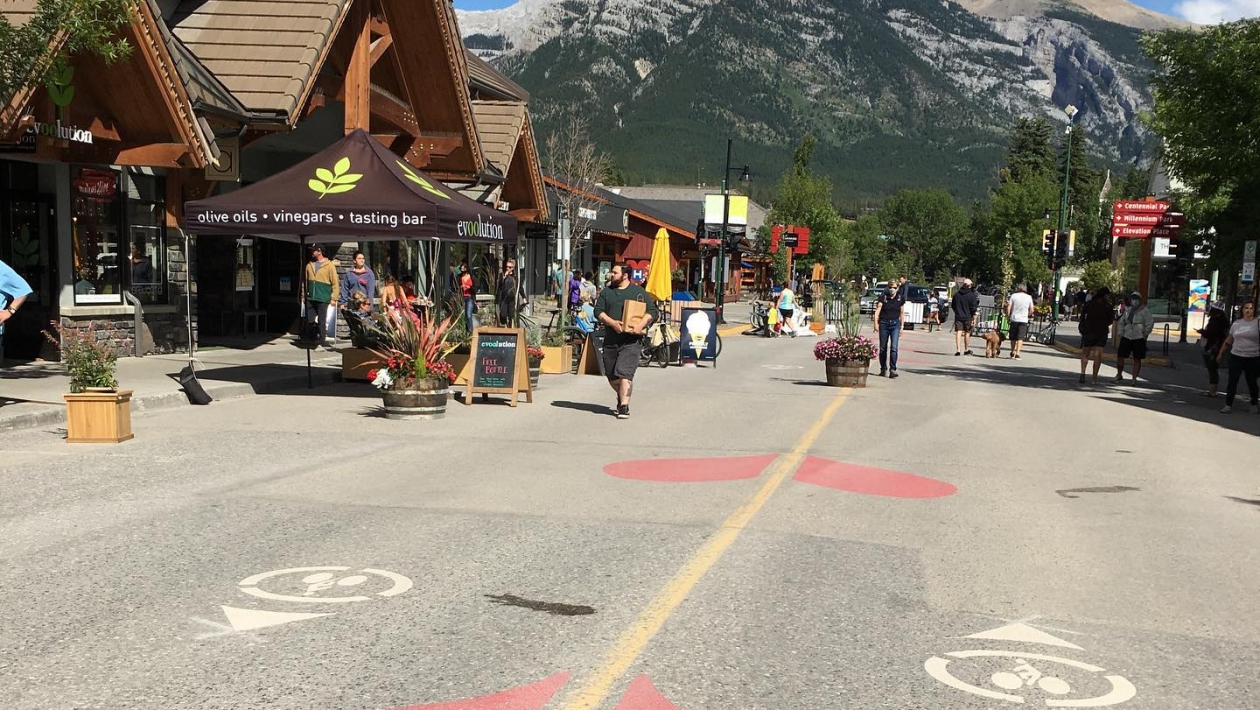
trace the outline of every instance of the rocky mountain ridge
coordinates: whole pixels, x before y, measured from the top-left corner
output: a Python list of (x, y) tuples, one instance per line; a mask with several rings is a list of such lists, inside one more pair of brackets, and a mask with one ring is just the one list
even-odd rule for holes
[[(533, 110), (543, 128), (567, 107), (577, 107), (590, 118), (598, 142), (611, 151), (630, 179), (651, 181), (706, 180), (721, 146), (714, 136), (732, 135), (741, 141), (745, 153), (772, 171), (785, 164), (791, 146), (808, 130), (820, 138), (819, 158), (835, 177), (842, 196), (877, 197), (904, 186), (939, 184), (967, 197), (981, 194), (1002, 151), (1005, 133), (1016, 116), (1043, 115), (1063, 121), (1062, 107), (1070, 103), (1082, 109), (1078, 120), (1098, 153), (1117, 166), (1146, 156), (1152, 138), (1137, 116), (1151, 104), (1136, 28), (1106, 21), (1088, 11), (1102, 0), (961, 0), (964, 4), (934, 0), (523, 0), (503, 10), (458, 15), (466, 43), (525, 86), (534, 96)], [(1113, 16), (1127, 4), (1119, 0), (1109, 4)], [(1017, 14), (1022, 5), (1037, 11)]]

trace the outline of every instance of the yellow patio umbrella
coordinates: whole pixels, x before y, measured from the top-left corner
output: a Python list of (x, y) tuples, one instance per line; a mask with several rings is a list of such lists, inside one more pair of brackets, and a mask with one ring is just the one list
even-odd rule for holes
[(646, 290), (656, 301), (669, 301), (672, 295), (671, 260), (669, 235), (666, 229), (659, 228), (655, 238), (646, 286)]

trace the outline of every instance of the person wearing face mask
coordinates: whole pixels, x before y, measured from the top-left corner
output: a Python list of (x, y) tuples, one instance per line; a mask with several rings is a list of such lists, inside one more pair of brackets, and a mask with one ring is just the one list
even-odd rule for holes
[(1126, 311), (1120, 322), (1120, 340), (1117, 353), (1117, 373), (1114, 381), (1118, 383), (1123, 382), (1124, 363), (1127, 358), (1133, 359), (1133, 381), (1136, 382), (1140, 372), (1142, 363), (1147, 353), (1147, 339), (1154, 328), (1154, 318), (1149, 309), (1143, 304), (1141, 294), (1135, 291), (1130, 294)]
[(900, 333), (904, 325), (905, 315), (905, 289), (898, 288), (894, 282), (889, 282), (884, 293), (879, 296), (872, 322), (877, 325), (879, 341), (879, 356), (880, 369), (879, 376), (894, 379), (898, 377), (897, 365)]

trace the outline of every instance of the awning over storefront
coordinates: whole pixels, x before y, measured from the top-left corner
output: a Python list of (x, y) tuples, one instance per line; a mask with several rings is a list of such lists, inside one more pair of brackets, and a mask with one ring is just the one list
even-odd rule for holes
[(517, 218), (479, 204), (446, 187), (441, 182), (410, 166), (363, 130), (357, 130), (317, 154), (280, 173), (230, 193), (185, 203), (186, 230), (194, 234), (252, 235), (298, 242), (314, 237), (341, 237), (347, 240), (394, 240), (429, 239), (490, 244), (513, 243), (517, 240)]

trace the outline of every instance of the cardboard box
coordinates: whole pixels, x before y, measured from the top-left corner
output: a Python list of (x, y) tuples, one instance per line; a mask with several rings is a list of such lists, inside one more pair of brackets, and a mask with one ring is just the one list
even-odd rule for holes
[(621, 321), (624, 328), (629, 331), (638, 330), (640, 321), (645, 317), (647, 312), (646, 303), (640, 301), (624, 301), (622, 319)]

